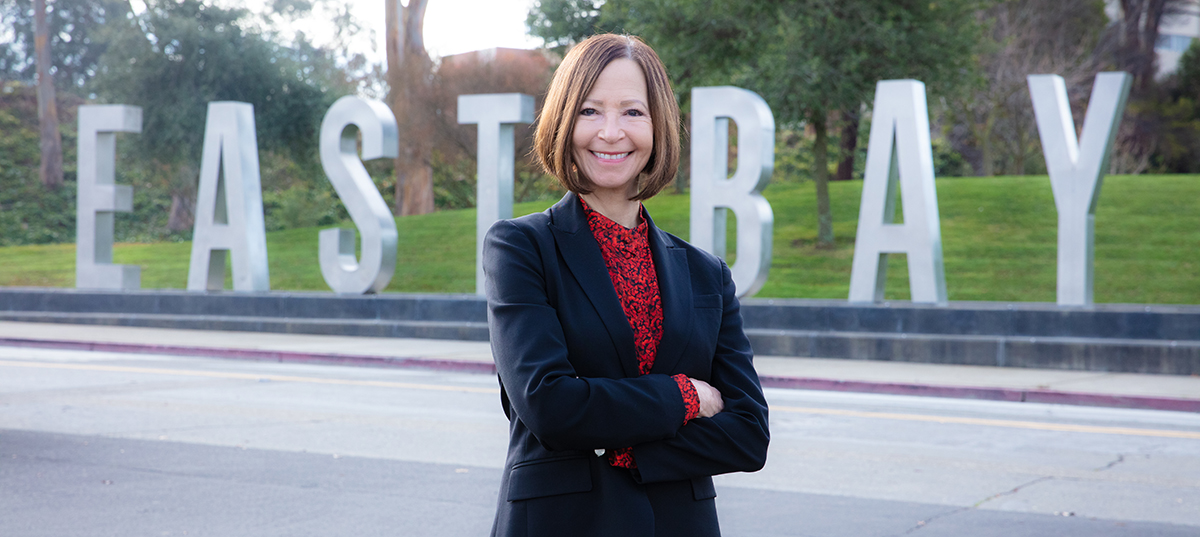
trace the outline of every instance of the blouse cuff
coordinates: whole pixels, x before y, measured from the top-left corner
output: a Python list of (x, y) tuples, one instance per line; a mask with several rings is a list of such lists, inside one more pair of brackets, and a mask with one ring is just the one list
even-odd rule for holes
[(694, 386), (689, 378), (684, 374), (677, 374), (672, 377), (676, 382), (680, 390), (686, 411), (684, 422), (685, 425), (691, 420), (699, 416), (700, 407), (699, 398)]

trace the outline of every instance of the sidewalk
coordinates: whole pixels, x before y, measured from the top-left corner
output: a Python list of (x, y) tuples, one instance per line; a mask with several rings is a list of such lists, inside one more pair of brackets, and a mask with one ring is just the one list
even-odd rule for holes
[[(1184, 376), (1051, 370), (767, 356), (757, 356), (754, 362), (765, 387), (826, 390), (1155, 409), (1200, 412), (1200, 376)], [(221, 358), (392, 367), (409, 367), (483, 373), (495, 372), (489, 346), (486, 342), (307, 335), (253, 332), (183, 330), (72, 324), (0, 322), (0, 346), (67, 349), (202, 356)]]

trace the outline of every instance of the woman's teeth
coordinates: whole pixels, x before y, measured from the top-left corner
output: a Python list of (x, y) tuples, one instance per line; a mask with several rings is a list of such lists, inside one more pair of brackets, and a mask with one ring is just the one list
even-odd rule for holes
[(618, 160), (628, 156), (630, 152), (619, 153), (613, 154), (605, 153), (593, 152), (596, 156), (602, 159), (607, 160)]

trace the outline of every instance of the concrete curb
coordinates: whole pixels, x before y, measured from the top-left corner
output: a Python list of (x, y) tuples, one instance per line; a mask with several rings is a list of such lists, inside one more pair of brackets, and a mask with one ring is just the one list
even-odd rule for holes
[(827, 379), (772, 376), (759, 376), (764, 387), (829, 391), (837, 391), (983, 400), (1124, 408), (1175, 411), (1200, 413), (1200, 400), (1159, 397), (1036, 390), (1008, 388), (930, 385), (925, 384), (835, 380)]
[(161, 354), (261, 361), (301, 363), (317, 363), (360, 366), (425, 369), (475, 373), (495, 373), (494, 363), (462, 360), (416, 357), (390, 357), (340, 354), (205, 347), (99, 342), (41, 340), (14, 338), (0, 338), (0, 346), (149, 354)]
[[(1017, 402), (1177, 411), (1200, 413), (1200, 400), (1159, 397), (1001, 388), (878, 382), (762, 375), (760, 381), (764, 387), (826, 391), (834, 391)], [(487, 374), (494, 374), (496, 370), (494, 363), (465, 360), (416, 357), (395, 357), (206, 347), (10, 338), (0, 338), (0, 346), (188, 356), (295, 363), (316, 363), (373, 367), (404, 368)]]

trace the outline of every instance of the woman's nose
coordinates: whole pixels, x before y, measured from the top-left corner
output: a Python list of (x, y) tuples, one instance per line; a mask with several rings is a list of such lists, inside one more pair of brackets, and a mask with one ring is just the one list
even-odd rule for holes
[(624, 132), (618, 122), (618, 119), (611, 116), (605, 118), (604, 123), (598, 134), (599, 138), (606, 142), (612, 142), (617, 141), (624, 137)]

